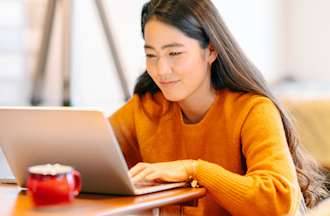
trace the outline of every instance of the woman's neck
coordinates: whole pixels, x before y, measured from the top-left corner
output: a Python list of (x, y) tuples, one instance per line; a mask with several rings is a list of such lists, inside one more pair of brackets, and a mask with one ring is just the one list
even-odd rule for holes
[(216, 92), (217, 91), (213, 90), (205, 94), (206, 93), (200, 94), (194, 94), (184, 100), (179, 102), (179, 104), (183, 114), (183, 118), (186, 124), (187, 123), (197, 123), (202, 120), (202, 119), (205, 115), (213, 103), (216, 97)]

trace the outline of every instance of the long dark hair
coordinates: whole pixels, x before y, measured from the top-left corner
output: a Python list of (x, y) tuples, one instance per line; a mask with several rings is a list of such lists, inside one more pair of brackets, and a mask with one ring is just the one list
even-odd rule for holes
[[(264, 96), (271, 99), (280, 112), (286, 136), (287, 141), (296, 169), (299, 184), (307, 206), (312, 207), (324, 196), (327, 194), (324, 184), (325, 179), (317, 164), (311, 159), (306, 158), (304, 153), (299, 146), (299, 141), (294, 127), (289, 115), (272, 94), (259, 70), (252, 64), (242, 51), (226, 26), (223, 20), (215, 7), (210, 0), (151, 0), (143, 6), (141, 24), (143, 38), (145, 25), (152, 17), (179, 29), (187, 36), (197, 40), (202, 48), (206, 48), (210, 42), (213, 45), (216, 51), (220, 54), (211, 66), (211, 78), (212, 86), (217, 90), (226, 88), (233, 91), (246, 92), (250, 92)], [(134, 94), (143, 95), (148, 92), (155, 93), (160, 90), (146, 71), (139, 78), (134, 90)]]

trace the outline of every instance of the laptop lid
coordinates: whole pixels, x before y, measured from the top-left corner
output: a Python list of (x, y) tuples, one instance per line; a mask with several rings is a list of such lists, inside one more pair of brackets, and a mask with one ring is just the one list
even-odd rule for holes
[(102, 112), (96, 110), (92, 110), (77, 108), (53, 107), (0, 107), (0, 144), (2, 148), (12, 172), (16, 178), (18, 185), (24, 187), (26, 183), (28, 166), (50, 163), (58, 163), (72, 166), (80, 172), (82, 177), (82, 192), (121, 194), (134, 194), (134, 188), (129, 176), (127, 166), (110, 124)]

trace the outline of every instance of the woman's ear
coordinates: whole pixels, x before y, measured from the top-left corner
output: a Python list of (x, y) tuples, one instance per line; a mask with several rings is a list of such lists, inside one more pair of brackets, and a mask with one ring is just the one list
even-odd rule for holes
[(213, 45), (214, 44), (209, 43), (208, 47), (207, 49), (209, 50), (208, 55), (208, 63), (211, 64), (215, 61), (218, 56), (218, 54)]

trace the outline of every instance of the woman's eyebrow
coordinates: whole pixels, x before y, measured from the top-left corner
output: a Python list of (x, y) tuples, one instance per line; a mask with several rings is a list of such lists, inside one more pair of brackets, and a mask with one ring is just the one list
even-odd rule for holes
[[(172, 43), (164, 45), (160, 48), (163, 49), (177, 47), (184, 47), (184, 45), (179, 43)], [(145, 44), (144, 47), (146, 49), (150, 49), (155, 50), (155, 48), (153, 46)]]

